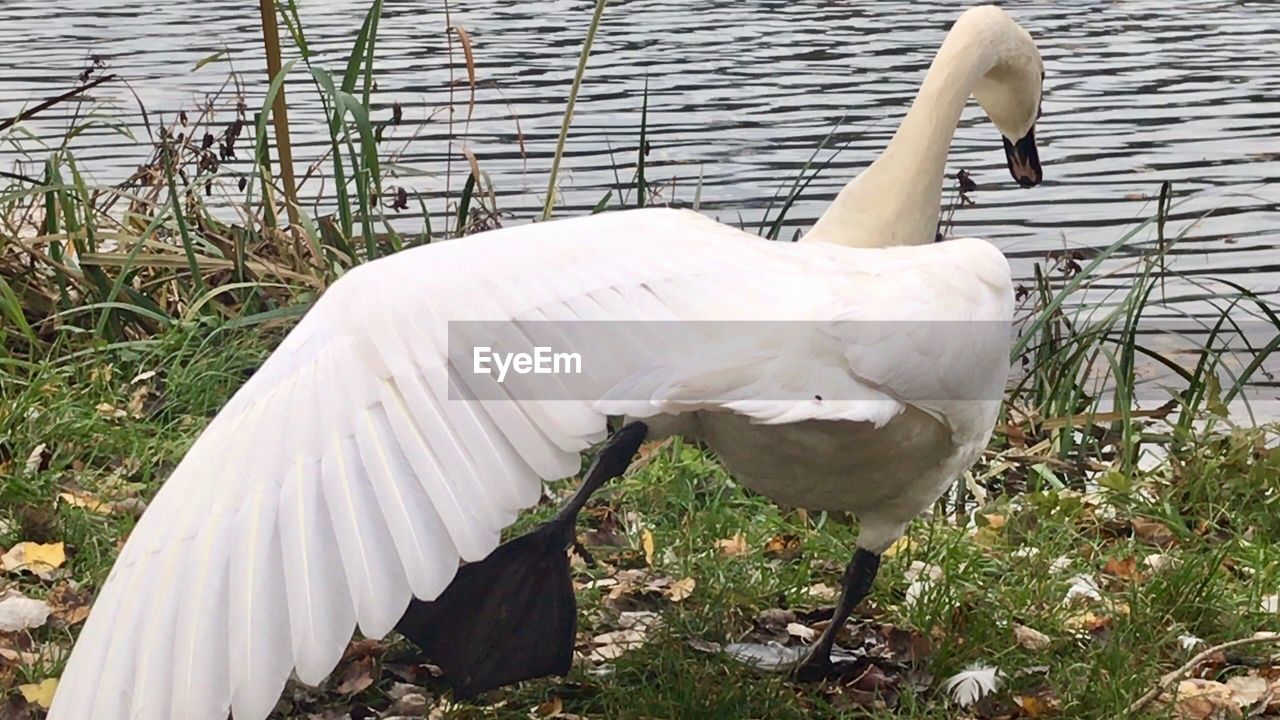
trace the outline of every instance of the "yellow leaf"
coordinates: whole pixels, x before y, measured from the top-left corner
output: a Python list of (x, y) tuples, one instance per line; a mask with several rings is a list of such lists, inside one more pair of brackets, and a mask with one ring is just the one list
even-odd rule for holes
[(99, 514), (112, 514), (113, 510), (112, 503), (100, 500), (86, 493), (64, 492), (59, 494), (59, 499), (73, 507), (78, 507)]
[(886, 558), (890, 558), (902, 552), (907, 551), (914, 552), (917, 547), (917, 543), (904, 535), (896, 540), (882, 553), (882, 557)]
[(673, 602), (680, 602), (691, 595), (696, 585), (696, 580), (690, 576), (673, 583), (668, 590), (668, 595)]
[(58, 678), (49, 678), (37, 684), (27, 684), (19, 685), (18, 689), (28, 703), (37, 705), (45, 709), (50, 708), (58, 683)]
[(975, 544), (987, 548), (999, 546), (1002, 540), (1000, 531), (990, 524), (979, 528), (975, 531), (972, 537)]
[(0, 557), (0, 565), (7, 572), (28, 571), (44, 579), (49, 579), (51, 572), (65, 563), (65, 555), (64, 546), (62, 542), (46, 544), (27, 542), (20, 542)]
[(642, 535), (642, 545), (647, 565), (653, 566), (655, 553), (655, 546), (654, 537), (650, 529), (644, 528)]

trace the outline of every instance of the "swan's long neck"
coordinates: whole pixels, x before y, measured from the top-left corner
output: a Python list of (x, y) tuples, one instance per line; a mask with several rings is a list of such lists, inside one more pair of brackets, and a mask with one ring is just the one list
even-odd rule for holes
[(922, 244), (934, 241), (938, 223), (943, 179), (948, 150), (960, 116), (976, 84), (1000, 59), (992, 35), (1001, 29), (982, 18), (961, 17), (947, 37), (934, 60), (911, 107), (883, 154), (846, 186), (804, 239), (830, 242), (859, 247)]

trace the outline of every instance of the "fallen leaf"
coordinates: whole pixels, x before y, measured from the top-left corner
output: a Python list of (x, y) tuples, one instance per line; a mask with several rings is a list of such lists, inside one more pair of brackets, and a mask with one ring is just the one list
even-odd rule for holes
[(30, 666), (34, 666), (41, 662), (42, 658), (41, 653), (29, 652), (4, 647), (0, 647), (0, 659), (20, 665)]
[(346, 695), (352, 695), (360, 692), (371, 686), (374, 682), (373, 673), (374, 668), (373, 657), (369, 655), (365, 655), (347, 665), (340, 678), (335, 692)]
[(539, 703), (530, 713), (530, 718), (542, 718), (559, 716), (563, 711), (563, 702), (559, 696), (553, 696), (549, 700)]
[(652, 566), (654, 561), (655, 551), (655, 544), (654, 537), (650, 529), (644, 528), (642, 535), (642, 545), (647, 566)]
[(1060, 703), (1050, 690), (1044, 690), (1038, 693), (1027, 695), (1018, 695), (1013, 698), (1021, 711), (1020, 717), (1037, 718), (1053, 715), (1060, 708)]
[(391, 716), (421, 717), (426, 715), (430, 707), (430, 699), (427, 694), (416, 692), (406, 692), (395, 699), (387, 711)]
[(51, 706), (58, 683), (58, 678), (48, 678), (39, 683), (18, 685), (18, 689), (27, 702), (47, 710)]
[(52, 609), (46, 601), (25, 597), (13, 589), (0, 596), (0, 632), (12, 632), (26, 630), (40, 627), (46, 624)]
[(134, 517), (140, 517), (147, 507), (147, 503), (139, 497), (126, 497), (112, 503), (113, 512)]
[(1267, 679), (1256, 675), (1247, 675), (1229, 678), (1225, 683), (1231, 691), (1233, 700), (1242, 708), (1250, 708), (1271, 697), (1270, 684)]
[(881, 555), (882, 558), (891, 558), (903, 552), (914, 552), (918, 547), (917, 543), (906, 536), (902, 536), (893, 542)]
[(103, 402), (95, 406), (95, 410), (101, 417), (109, 419), (115, 419), (127, 417), (127, 413), (123, 410), (117, 408), (113, 405), (109, 403)]
[(1173, 717), (1179, 720), (1223, 720), (1242, 717), (1240, 709), (1233, 699), (1232, 689), (1224, 683), (1196, 678), (1181, 680), (1177, 685), (1173, 707)]
[(590, 652), (590, 659), (596, 662), (605, 662), (617, 659), (627, 652), (640, 647), (644, 644), (647, 638), (647, 634), (645, 630), (633, 628), (608, 632), (595, 636), (592, 640), (593, 647)]
[(986, 526), (998, 531), (1004, 527), (1006, 523), (1006, 519), (1004, 515), (1000, 514), (982, 514), (981, 516), (986, 522)]
[(765, 557), (787, 561), (793, 560), (801, 554), (801, 546), (799, 537), (792, 534), (783, 534), (772, 537), (765, 545), (764, 551)]
[(761, 628), (768, 631), (776, 633), (784, 632), (786, 627), (791, 623), (796, 621), (796, 615), (794, 611), (788, 609), (778, 608), (769, 608), (758, 613), (755, 619), (756, 624)]
[(1146, 555), (1143, 559), (1143, 565), (1151, 571), (1156, 573), (1175, 568), (1179, 565), (1178, 559), (1169, 555), (1156, 553)]
[(691, 577), (687, 577), (673, 583), (667, 591), (668, 597), (674, 602), (680, 602), (687, 598), (692, 594), (696, 584), (696, 580)]
[(0, 567), (9, 572), (28, 571), (45, 580), (53, 579), (53, 571), (65, 564), (65, 547), (61, 542), (45, 544), (29, 542), (20, 542), (0, 557)]
[(99, 514), (112, 514), (114, 510), (112, 503), (101, 500), (86, 493), (68, 492), (61, 492), (58, 497), (61, 501), (71, 506), (81, 508)]
[(662, 626), (661, 616), (657, 613), (650, 611), (624, 611), (619, 614), (618, 626), (623, 629), (635, 629), (647, 633)]
[(25, 461), (24, 470), (27, 475), (32, 475), (39, 471), (43, 465), (47, 447), (47, 443), (40, 443), (32, 450)]
[(729, 557), (737, 557), (746, 555), (750, 552), (750, 548), (744, 535), (740, 532), (729, 538), (720, 539), (716, 542), (716, 546), (722, 555)]
[(1274, 614), (1280, 613), (1280, 595), (1274, 594), (1263, 596), (1260, 600), (1260, 607), (1263, 612)]
[(1087, 575), (1077, 575), (1070, 579), (1071, 584), (1064, 598), (1064, 604), (1071, 604), (1079, 599), (1092, 600), (1101, 600), (1102, 596), (1099, 588), (1095, 580), (1091, 577)]
[(1021, 624), (1015, 624), (1013, 629), (1015, 639), (1018, 645), (1029, 650), (1041, 650), (1049, 646), (1052, 641), (1049, 636), (1037, 630)]
[(972, 539), (975, 544), (984, 548), (993, 548), (1002, 545), (1002, 536), (1001, 531), (989, 525), (979, 527), (973, 532)]
[(153, 370), (149, 371), (145, 371), (135, 376), (130, 382), (130, 384), (136, 384), (152, 378), (156, 376), (157, 372)]
[(126, 407), (129, 415), (134, 418), (144, 418), (147, 401), (151, 393), (151, 387), (144, 385), (134, 389), (128, 402)]
[(809, 642), (818, 636), (817, 631), (807, 626), (797, 622), (792, 622), (785, 627), (788, 634), (805, 642)]
[(1137, 568), (1138, 564), (1137, 558), (1130, 556), (1125, 558), (1111, 558), (1107, 560), (1103, 569), (1104, 573), (1124, 580), (1140, 582), (1146, 578)]
[(815, 583), (809, 587), (807, 591), (809, 596), (817, 600), (828, 602), (835, 600), (840, 594), (839, 590), (824, 583)]
[(1140, 539), (1149, 544), (1164, 548), (1170, 547), (1176, 543), (1176, 536), (1165, 524), (1139, 517), (1134, 517), (1131, 522), (1135, 535)]
[(1097, 633), (1110, 627), (1113, 621), (1110, 616), (1096, 613), (1090, 609), (1072, 614), (1063, 620), (1063, 628), (1075, 632)]
[(716, 642), (703, 640), (698, 638), (692, 638), (685, 641), (691, 648), (697, 651), (707, 653), (720, 653), (723, 649), (723, 644)]

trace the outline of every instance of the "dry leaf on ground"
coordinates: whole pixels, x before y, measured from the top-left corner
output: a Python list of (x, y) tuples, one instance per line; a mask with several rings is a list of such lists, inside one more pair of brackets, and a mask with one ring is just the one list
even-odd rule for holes
[(36, 705), (46, 710), (50, 708), (58, 683), (58, 678), (49, 678), (38, 683), (18, 685), (18, 690), (26, 701), (32, 705)]
[(731, 537), (718, 540), (715, 545), (722, 555), (729, 557), (737, 557), (746, 555), (750, 553), (750, 548), (744, 535), (740, 532)]
[(341, 674), (336, 690), (339, 694), (349, 695), (358, 693), (370, 687), (374, 681), (374, 664), (372, 656), (367, 655), (348, 664)]
[(1232, 696), (1237, 705), (1243, 708), (1251, 708), (1259, 703), (1272, 697), (1274, 692), (1269, 681), (1265, 678), (1255, 675), (1245, 675), (1230, 678), (1225, 683), (1232, 692)]
[(1141, 582), (1146, 579), (1144, 574), (1138, 570), (1138, 562), (1136, 557), (1130, 556), (1125, 558), (1111, 558), (1107, 560), (1103, 569), (1104, 573), (1124, 580), (1131, 581)]
[(90, 512), (101, 514), (112, 514), (114, 510), (113, 504), (95, 497), (87, 493), (69, 491), (60, 493), (58, 497), (60, 501), (65, 503), (70, 506), (84, 509)]
[(773, 537), (767, 541), (764, 550), (764, 555), (769, 558), (787, 561), (796, 559), (801, 553), (801, 545), (799, 536), (791, 534), (781, 534)]
[(1049, 646), (1052, 641), (1049, 636), (1039, 631), (1024, 625), (1018, 624), (1014, 624), (1014, 636), (1018, 645), (1029, 650), (1041, 650)]
[(14, 546), (0, 558), (0, 565), (6, 572), (30, 572), (45, 580), (53, 579), (55, 570), (61, 567), (66, 561), (64, 546), (61, 542), (45, 544), (29, 542), (20, 542)]
[(788, 634), (805, 642), (809, 642), (815, 639), (819, 635), (817, 631), (807, 626), (797, 622), (791, 622), (785, 628)]
[(46, 456), (47, 444), (40, 442), (29, 454), (24, 465), (24, 470), (27, 475), (33, 475), (43, 467)]
[(691, 577), (687, 577), (673, 583), (667, 590), (667, 596), (674, 602), (680, 602), (689, 597), (693, 592), (696, 585), (696, 580)]
[(1139, 517), (1134, 517), (1131, 522), (1136, 537), (1149, 544), (1164, 548), (1168, 548), (1176, 543), (1176, 536), (1166, 525), (1160, 522)]
[(918, 544), (906, 536), (902, 536), (893, 542), (885, 551), (881, 553), (882, 558), (891, 558), (903, 552), (913, 552), (917, 549)]
[(27, 630), (43, 626), (47, 621), (52, 609), (46, 601), (26, 597), (14, 590), (10, 590), (0, 597), (0, 632), (13, 632)]
[(1239, 706), (1234, 702), (1232, 689), (1224, 683), (1196, 678), (1182, 680), (1177, 686), (1173, 706), (1173, 717), (1177, 720), (1223, 720), (1242, 717)]
[(809, 596), (817, 600), (828, 602), (836, 600), (839, 595), (840, 591), (833, 587), (824, 583), (815, 583), (809, 587), (807, 591)]

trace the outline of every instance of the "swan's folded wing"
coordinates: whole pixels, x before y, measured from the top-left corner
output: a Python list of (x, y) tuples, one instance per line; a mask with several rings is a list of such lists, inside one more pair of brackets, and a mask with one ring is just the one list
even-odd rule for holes
[(741, 268), (774, 264), (746, 257), (779, 249), (761, 241), (743, 243), (741, 233), (689, 212), (651, 210), (520, 227), (408, 251), (356, 269), (331, 288), (200, 436), (141, 518), (102, 589), (70, 659), (50, 715), (55, 720), (224, 719), (230, 708), (238, 720), (257, 720), (269, 714), (292, 670), (305, 682), (317, 683), (336, 665), (355, 627), (375, 638), (392, 629), (413, 595), (430, 601), (448, 585), (460, 562), (482, 559), (497, 545), (501, 530), (540, 496), (540, 480), (576, 474), (581, 450), (604, 435), (604, 416), (583, 400), (504, 401), (498, 396), (468, 402), (450, 401), (471, 392), (449, 371), (447, 321), (602, 317), (667, 321), (697, 312), (731, 312), (698, 288), (729, 282), (739, 299), (764, 284)]
[(757, 423), (778, 424), (814, 420), (839, 420), (884, 425), (911, 404), (949, 425), (971, 425), (968, 415), (986, 417), (1000, 400), (1007, 375), (1013, 297), (1008, 263), (996, 248), (983, 240), (965, 239), (934, 245), (867, 250), (815, 242), (797, 247), (798, 266), (789, 266), (774, 275), (795, 302), (765, 323), (721, 323), (706, 332), (699, 347), (628, 378), (611, 389), (597, 406), (610, 413), (643, 418), (660, 414), (707, 410), (733, 412), (749, 416)]
[(831, 289), (840, 300), (829, 330), (842, 347), (851, 372), (867, 386), (927, 412), (952, 427), (979, 425), (999, 407), (1008, 377), (1014, 299), (1009, 265), (998, 249), (982, 239), (959, 239), (898, 252), (855, 286)]

